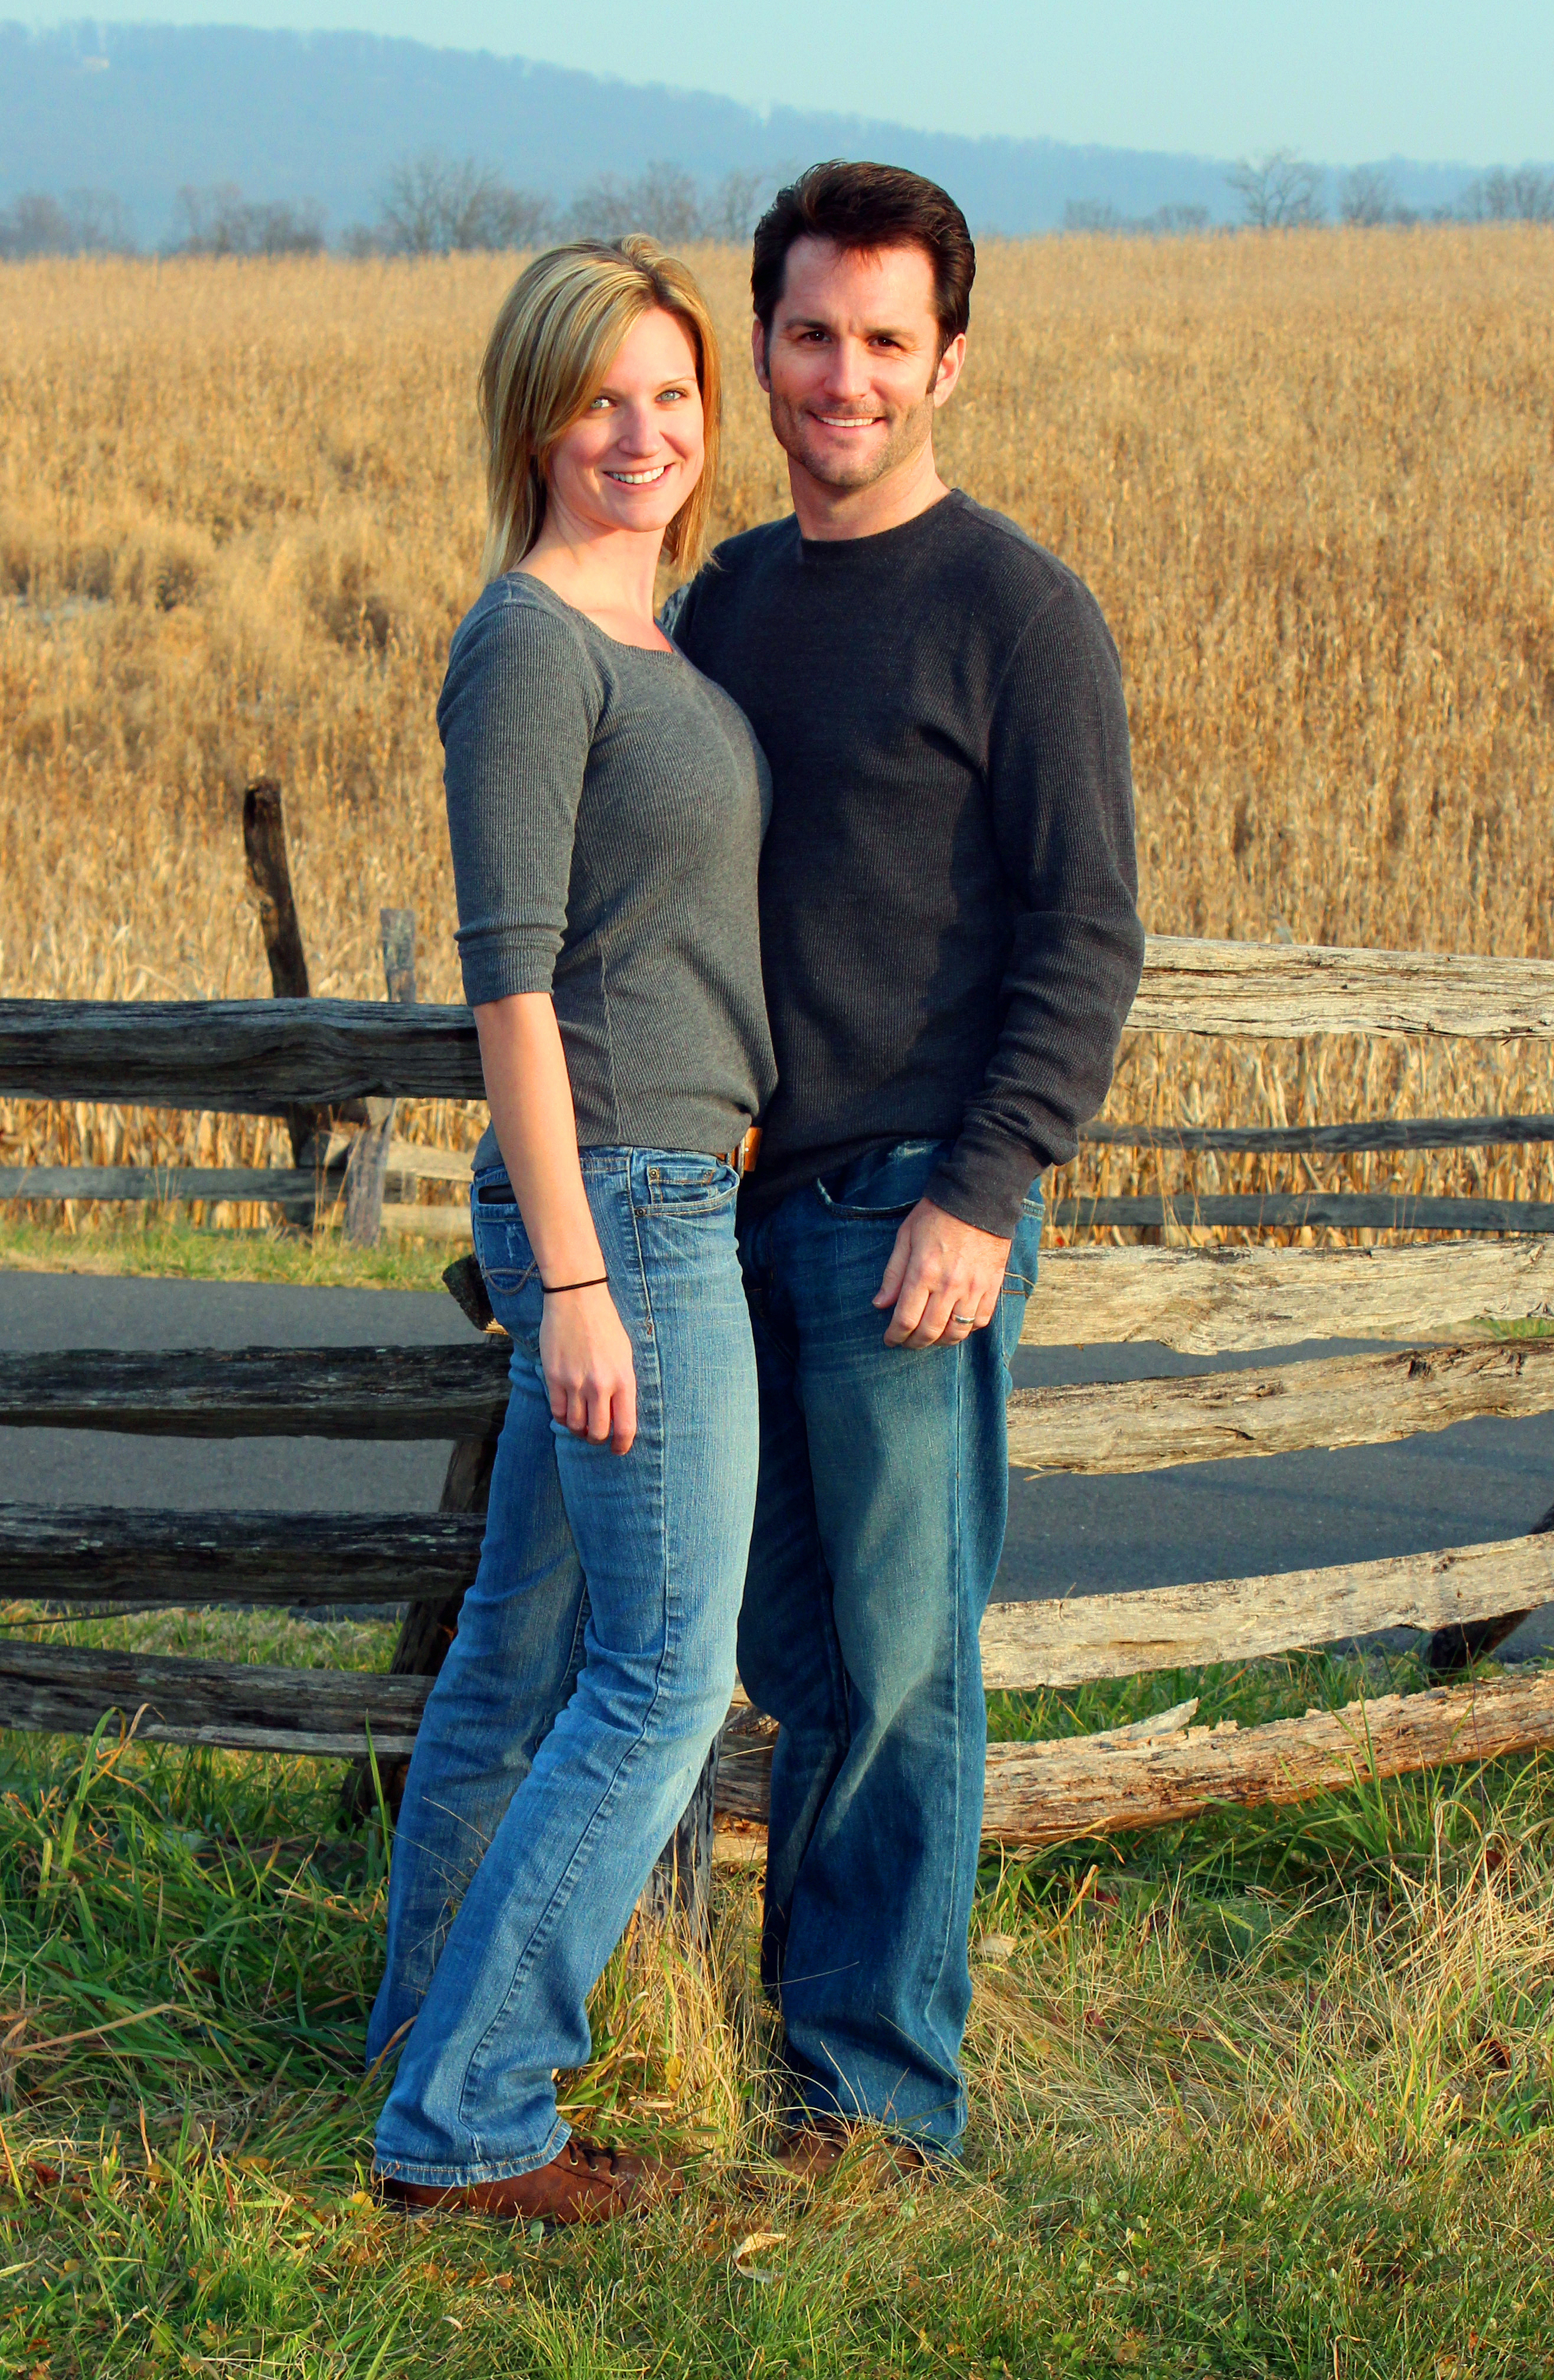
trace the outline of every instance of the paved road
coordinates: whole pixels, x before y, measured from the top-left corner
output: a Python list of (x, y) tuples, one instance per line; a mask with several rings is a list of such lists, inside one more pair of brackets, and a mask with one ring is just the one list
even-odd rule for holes
[[(1554, 1500), (1554, 1415), (1521, 1422), (1477, 1421), (1388, 1447), (1199, 1465), (1127, 1478), (1012, 1475), (1010, 1534), (997, 1593), (1008, 1599), (1174, 1584), (1479, 1541), (1529, 1528)], [(211, 1440), (149, 1439), (94, 1433), (0, 1430), (0, 1501), (242, 1509), (424, 1510), (436, 1505), (447, 1449), (436, 1442), (382, 1445), (299, 1439)], [(445, 1295), (0, 1273), (0, 1346), (14, 1352), (96, 1345), (123, 1348), (461, 1342), (469, 1328)], [(1237, 1368), (1269, 1361), (1267, 1354), (1208, 1359), (1139, 1344), (1129, 1348), (1020, 1351), (1015, 1378), (1023, 1385)], [(1554, 1644), (1554, 1607), (1523, 1629), (1508, 1651)], [(1354, 1342), (1298, 1351), (1337, 1353)]]

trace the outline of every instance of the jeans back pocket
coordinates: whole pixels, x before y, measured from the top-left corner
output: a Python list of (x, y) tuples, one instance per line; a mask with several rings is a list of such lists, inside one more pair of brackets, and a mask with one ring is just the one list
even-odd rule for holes
[(478, 1180), (472, 1188), (471, 1213), (474, 1250), (496, 1318), (515, 1340), (537, 1337), (542, 1306), (540, 1271), (517, 1203), (504, 1175)]

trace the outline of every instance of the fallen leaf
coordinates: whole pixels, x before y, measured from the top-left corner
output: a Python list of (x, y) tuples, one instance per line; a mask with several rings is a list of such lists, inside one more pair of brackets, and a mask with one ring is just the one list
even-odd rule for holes
[(747, 2235), (733, 2251), (734, 2262), (738, 2263), (748, 2255), (783, 2242), (789, 2236), (783, 2231), (755, 2231)]

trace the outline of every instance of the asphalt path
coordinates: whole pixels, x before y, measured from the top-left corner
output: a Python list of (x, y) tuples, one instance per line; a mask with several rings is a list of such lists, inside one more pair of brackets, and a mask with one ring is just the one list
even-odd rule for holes
[[(1388, 1446), (1201, 1464), (1127, 1477), (1012, 1474), (1009, 1536), (996, 1592), (1001, 1600), (1132, 1589), (1348, 1561), (1491, 1539), (1528, 1530), (1554, 1501), (1554, 1415), (1513, 1422), (1480, 1420)], [(153, 1439), (92, 1432), (0, 1429), (0, 1502), (233, 1510), (422, 1511), (435, 1508), (447, 1459), (446, 1442)], [(459, 1342), (470, 1328), (446, 1295), (0, 1272), (0, 1348), (17, 1353), (97, 1346), (121, 1349)], [(1018, 1353), (1017, 1386), (1230, 1370), (1269, 1363), (1276, 1351), (1224, 1357), (1179, 1356), (1156, 1344)], [(1512, 1656), (1554, 1645), (1554, 1606), (1527, 1623), (1504, 1649)], [(1301, 1356), (1354, 1351), (1363, 1342), (1329, 1342), (1278, 1352)]]

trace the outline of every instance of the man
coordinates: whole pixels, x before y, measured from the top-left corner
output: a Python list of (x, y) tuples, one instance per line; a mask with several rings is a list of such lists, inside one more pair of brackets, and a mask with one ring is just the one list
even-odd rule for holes
[(1141, 965), (1126, 719), (1117, 656), (1098, 606), (1076, 577), (1009, 522), (946, 487), (934, 465), (933, 423), (962, 373), (975, 255), (961, 211), (934, 185), (896, 168), (820, 164), (779, 195), (754, 235), (754, 364), (788, 464), (795, 514), (726, 542), (669, 615), (683, 650), (745, 707), (771, 762), (775, 799), (759, 879), (763, 969), (780, 1075), (757, 1168), (742, 1193), (741, 1244), (760, 1380), (761, 1478), (739, 1639), (739, 1670), (754, 1702), (777, 1718), (762, 1947), (763, 1983), (782, 2009), (795, 2106), (783, 2159), (797, 2171), (824, 2170), (858, 2119), (889, 2127), (906, 2158), (953, 2153), (966, 2117), (958, 2056), (971, 1994), (966, 1938), (980, 1837), (986, 1724), (977, 1633), (1001, 1555), (1007, 1509), (1006, 1367), (1035, 1275), (1042, 1170), (1073, 1155), (1078, 1127), (1102, 1102)]

